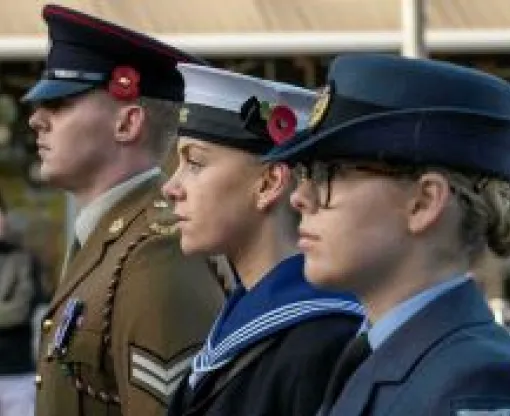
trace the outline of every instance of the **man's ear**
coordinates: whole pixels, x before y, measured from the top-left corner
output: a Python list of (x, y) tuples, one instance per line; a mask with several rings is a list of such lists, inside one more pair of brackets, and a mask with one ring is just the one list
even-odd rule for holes
[(449, 202), (451, 192), (449, 183), (446, 177), (440, 173), (430, 172), (422, 175), (418, 180), (412, 190), (413, 195), (408, 204), (408, 229), (413, 234), (419, 234), (425, 231), (442, 217)]
[(279, 201), (279, 198), (286, 197), (291, 181), (292, 176), (290, 168), (285, 163), (275, 163), (267, 165), (258, 183), (257, 196), (257, 208), (261, 210), (265, 210), (270, 208)]
[(126, 105), (119, 108), (117, 112), (115, 126), (115, 138), (118, 142), (127, 143), (136, 141), (140, 139), (146, 114), (145, 110), (140, 105)]

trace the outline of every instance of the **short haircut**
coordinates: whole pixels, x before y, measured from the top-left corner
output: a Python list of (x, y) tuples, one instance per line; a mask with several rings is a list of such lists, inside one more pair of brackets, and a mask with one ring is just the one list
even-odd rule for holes
[(140, 97), (138, 100), (139, 105), (146, 111), (147, 123), (147, 130), (149, 138), (149, 145), (151, 150), (160, 157), (164, 156), (171, 145), (172, 140), (176, 140), (179, 123), (179, 111), (181, 107), (180, 103), (170, 101), (144, 97)]

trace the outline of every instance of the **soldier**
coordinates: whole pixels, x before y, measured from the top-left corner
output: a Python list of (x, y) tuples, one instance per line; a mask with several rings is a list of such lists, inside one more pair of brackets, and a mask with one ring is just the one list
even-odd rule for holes
[(67, 8), (51, 5), (44, 7), (43, 16), (49, 27), (51, 47), (43, 77), (23, 99), (36, 107), (28, 123), (36, 133), (41, 165), (41, 177), (47, 184), (72, 192), (80, 209), (75, 225), (76, 239), (69, 254), (61, 280), (44, 321), (37, 381), (37, 416), (164, 415), (166, 403), (188, 364), (190, 355), (200, 346), (224, 298), (205, 261), (183, 257), (174, 233), (167, 203), (158, 196), (162, 176), (157, 164), (177, 129), (179, 104), (183, 99), (183, 78), (175, 68), (178, 61), (197, 61), (192, 57), (143, 35)]
[[(370, 323), (338, 361), (320, 415), (465, 416), (474, 415), (508, 415), (510, 411), (510, 336), (495, 321), (472, 277), (472, 269), (488, 247), (499, 257), (509, 256), (510, 247), (510, 86), (500, 79), (478, 71), (432, 60), (412, 60), (393, 56), (355, 55), (337, 58), (330, 66), (328, 86), (317, 101), (308, 132), (275, 150), (266, 160), (286, 160), (295, 165), (301, 183), (291, 197), (292, 204), (302, 214), (300, 246), (305, 252), (305, 271), (310, 281), (320, 286), (354, 291), (365, 305)], [(344, 387), (340, 381), (348, 371), (353, 372)]]

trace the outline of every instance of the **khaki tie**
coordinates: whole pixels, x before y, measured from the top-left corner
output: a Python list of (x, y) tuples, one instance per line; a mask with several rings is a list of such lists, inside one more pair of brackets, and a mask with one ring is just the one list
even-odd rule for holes
[(67, 271), (67, 269), (69, 265), (75, 257), (78, 251), (80, 250), (81, 246), (79, 241), (77, 237), (74, 237), (73, 242), (69, 248), (65, 259), (63, 264), (61, 273), (60, 277), (60, 281), (62, 281)]

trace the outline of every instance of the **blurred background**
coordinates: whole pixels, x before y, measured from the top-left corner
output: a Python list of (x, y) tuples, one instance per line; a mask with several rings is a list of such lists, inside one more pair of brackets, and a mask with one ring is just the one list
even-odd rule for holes
[[(163, 41), (206, 58), (214, 65), (245, 73), (313, 88), (322, 86), (330, 58), (338, 54), (362, 51), (402, 54), (413, 57), (431, 57), (475, 67), (510, 80), (510, 11), (509, 0), (190, 0), (71, 0), (55, 2), (84, 11), (152, 35)], [(0, 186), (11, 208), (9, 215), (17, 239), (40, 257), (47, 272), (44, 284), (48, 293), (53, 290), (58, 273), (73, 215), (73, 205), (63, 192), (48, 189), (38, 182), (38, 161), (34, 137), (27, 127), (29, 108), (20, 104), (19, 99), (35, 81), (41, 71), (48, 46), (46, 26), (39, 15), (45, 2), (37, 0), (2, 0), (2, 12), (0, 16)], [(488, 255), (479, 268), (480, 281), (500, 321), (510, 320), (506, 305), (510, 295), (510, 285), (506, 264)]]

